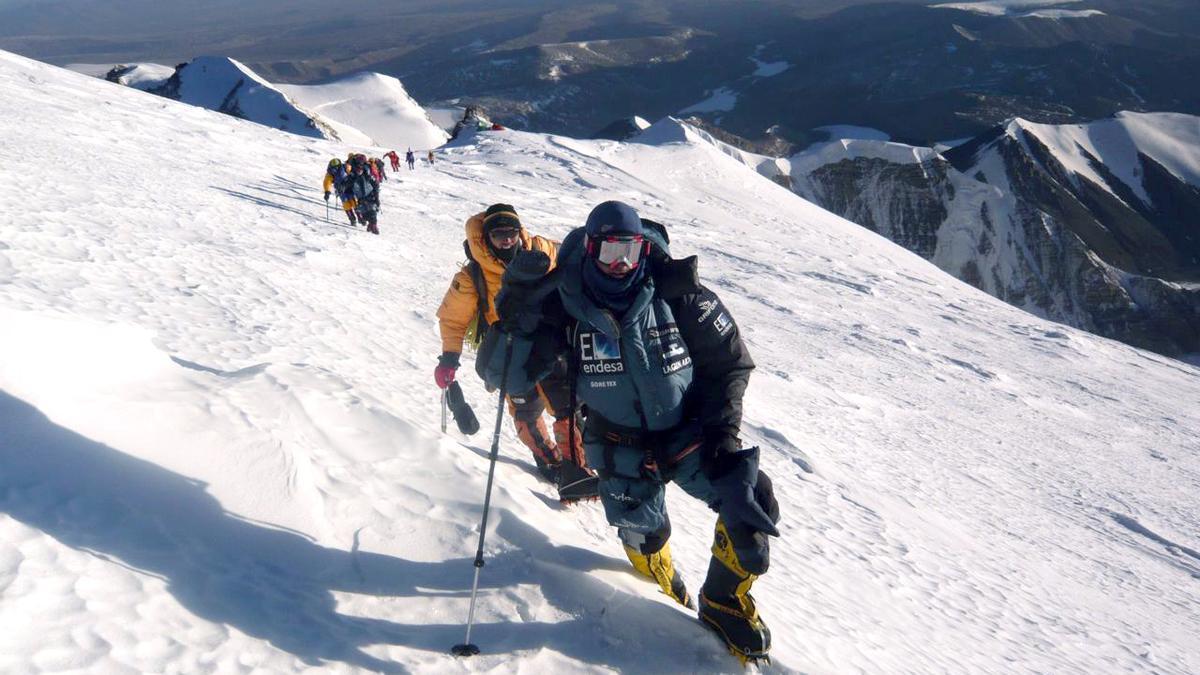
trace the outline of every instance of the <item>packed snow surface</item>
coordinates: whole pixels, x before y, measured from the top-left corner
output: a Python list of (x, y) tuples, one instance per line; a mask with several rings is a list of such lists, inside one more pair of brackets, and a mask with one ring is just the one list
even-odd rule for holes
[[(470, 438), (441, 433), (431, 372), (440, 349), (434, 312), (461, 257), (462, 221), (491, 202), (513, 203), (532, 231), (560, 238), (603, 199), (623, 199), (670, 228), (675, 256), (699, 255), (702, 278), (728, 302), (758, 365), (746, 395), (743, 439), (761, 445), (785, 518), (755, 595), (774, 636), (772, 673), (1192, 673), (1200, 671), (1200, 521), (1200, 369), (1035, 318), (962, 284), (884, 239), (803, 201), (706, 143), (626, 144), (511, 132), (481, 133), (446, 148), (442, 161), (385, 185), (381, 237), (327, 219), (318, 187), (325, 161), (347, 149), (327, 140), (301, 138), (0, 53), (0, 181), (0, 386), (0, 672), (743, 672), (693, 616), (633, 575), (597, 504), (562, 508), (533, 474), (530, 457), (505, 421), (473, 639), (484, 653), (456, 661), (447, 648), (463, 639), (495, 400), (477, 384), (469, 359), (459, 373), (486, 431)], [(714, 515), (672, 487), (673, 555), (693, 593), (703, 581)]]
[(409, 148), (422, 151), (441, 146), (449, 137), (406, 91), (398, 79), (377, 73), (365, 72), (324, 85), (275, 85), (282, 91), (307, 109), (315, 112), (330, 120), (355, 128), (373, 139), (373, 144), (403, 152)]

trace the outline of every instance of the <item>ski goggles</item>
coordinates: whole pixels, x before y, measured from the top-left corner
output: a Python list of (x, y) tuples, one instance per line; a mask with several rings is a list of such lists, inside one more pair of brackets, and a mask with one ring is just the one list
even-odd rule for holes
[(630, 236), (618, 236), (594, 237), (589, 242), (589, 251), (601, 266), (611, 272), (621, 272), (636, 269), (640, 263), (641, 257), (648, 252), (649, 242), (640, 234)]
[(519, 229), (508, 227), (500, 227), (489, 231), (488, 236), (493, 244), (499, 246), (512, 245), (519, 237)]

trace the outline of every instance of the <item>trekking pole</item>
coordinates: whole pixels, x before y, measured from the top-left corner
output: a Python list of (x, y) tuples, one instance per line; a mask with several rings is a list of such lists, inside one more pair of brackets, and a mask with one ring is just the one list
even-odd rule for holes
[(325, 200), (326, 208), (326, 219), (327, 223), (331, 223), (330, 212), (330, 207), (328, 199)]
[(512, 354), (512, 335), (506, 335), (505, 348), (501, 382), (499, 388), (499, 401), (493, 440), (489, 459), (490, 463), (485, 495), (478, 548), (474, 562), (475, 571), (464, 643), (455, 645), (451, 648), (451, 653), (457, 656), (472, 656), (480, 653), (480, 649), (470, 642), (480, 571), (485, 563), (483, 556), (485, 536), (490, 505), (490, 498), (498, 452), (499, 440), (506, 393), (507, 376)]
[(441, 432), (446, 434), (448, 417), (447, 418), (448, 408), (448, 388), (442, 389), (441, 402)]

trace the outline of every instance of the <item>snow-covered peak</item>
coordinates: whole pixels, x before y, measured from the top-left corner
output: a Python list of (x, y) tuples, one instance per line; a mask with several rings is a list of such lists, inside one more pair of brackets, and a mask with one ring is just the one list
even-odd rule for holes
[(788, 173), (787, 160), (771, 157), (743, 150), (718, 139), (709, 133), (674, 117), (668, 116), (648, 127), (640, 134), (630, 139), (632, 142), (650, 145), (691, 144), (726, 156), (767, 178), (775, 180)]
[(309, 114), (291, 101), (285, 94), (237, 60), (222, 56), (202, 56), (178, 67), (170, 79), (156, 91), (186, 103), (229, 114), (295, 134), (319, 138), (327, 136)]
[(632, 139), (639, 143), (650, 145), (658, 145), (678, 143), (698, 142), (707, 140), (701, 135), (703, 132), (675, 117), (667, 116), (643, 129), (642, 133)]
[(279, 93), (270, 83), (239, 61), (226, 56), (200, 56), (178, 68), (179, 78), (179, 92), (181, 99), (189, 103), (211, 109), (218, 109), (230, 91), (230, 87), (243, 80), (248, 89), (265, 89), (264, 96), (268, 98), (274, 98), (270, 93)]
[(933, 148), (916, 146), (883, 140), (846, 138), (815, 144), (789, 158), (794, 169), (804, 171), (843, 160), (851, 160), (861, 158), (885, 160), (897, 164), (909, 164), (925, 162), (937, 157), (938, 153)]
[(370, 144), (403, 151), (408, 148), (424, 150), (441, 146), (450, 136), (431, 120), (426, 111), (410, 96), (397, 78), (373, 72), (363, 72), (322, 85), (277, 85), (279, 89), (307, 109), (337, 123), (350, 126), (369, 136), (374, 142)]
[(1200, 117), (1185, 114), (1120, 112), (1113, 117), (1084, 124), (1051, 125), (1034, 123), (1018, 118), (1009, 121), (1005, 126), (1005, 135), (1026, 143), (1031, 137), (1049, 151), (1050, 155), (1074, 176), (1087, 180), (1116, 195), (1115, 186), (1105, 179), (1100, 168), (1114, 176), (1146, 205), (1153, 204), (1142, 181), (1145, 170), (1138, 155), (1144, 155), (1163, 167), (1177, 178), (1193, 186), (1200, 187)]
[[(580, 140), (510, 131), (480, 133), (383, 189), (382, 235), (375, 238), (328, 217), (319, 189), (326, 161), (346, 149), (328, 140), (287, 136), (198, 108), (164, 101), (0, 52), (0, 214), (0, 443), (0, 670), (11, 672), (375, 671), (440, 672), (744, 672), (695, 618), (633, 573), (598, 504), (561, 509), (508, 422), (504, 421), (483, 569), (473, 567), (491, 435), (441, 434), (432, 370), (441, 351), (434, 314), (462, 257), (463, 220), (494, 202), (513, 203), (530, 231), (560, 239), (604, 199), (620, 198), (670, 228), (674, 256), (699, 255), (702, 279), (727, 303), (757, 365), (746, 394), (741, 438), (760, 447), (784, 514), (768, 571), (753, 590), (773, 634), (773, 672), (816, 672), (1113, 672), (1196, 672), (1200, 560), (1195, 496), (1200, 487), (1200, 370), (1033, 317), (952, 279), (913, 254), (762, 179), (742, 163), (704, 143), (639, 144)], [(708, 571), (714, 513), (671, 487), (672, 556), (694, 594)], [(474, 572), (481, 574), (474, 639), (484, 651), (472, 660), (455, 660)], [(471, 374), (469, 353), (459, 377), (482, 422), (499, 404)]]
[(92, 64), (71, 64), (66, 66), (69, 70), (96, 77), (104, 78), (120, 84), (142, 90), (149, 90), (162, 86), (174, 73), (174, 67), (153, 63), (132, 63), (112, 65)]
[(652, 125), (640, 115), (616, 120), (604, 128), (592, 135), (593, 139), (628, 140), (640, 134)]
[(138, 63), (125, 66), (119, 66), (105, 74), (107, 79), (114, 80), (118, 83), (138, 89), (147, 90), (162, 86), (171, 76), (174, 72), (174, 67), (150, 63)]

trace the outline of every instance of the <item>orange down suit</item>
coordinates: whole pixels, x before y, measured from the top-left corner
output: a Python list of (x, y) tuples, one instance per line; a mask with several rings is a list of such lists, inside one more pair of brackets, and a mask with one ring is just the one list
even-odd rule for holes
[[(571, 451), (568, 439), (569, 403), (569, 384), (565, 372), (552, 374), (539, 384), (536, 393), (531, 392), (528, 396), (509, 396), (509, 409), (521, 439), (532, 451), (539, 464), (554, 464), (561, 460), (565, 451), (568, 459), (585, 466), (579, 433), (575, 434), (575, 450)], [(437, 312), (443, 352), (461, 353), (468, 328), (479, 311), (479, 290), (465, 265), (454, 276)], [(499, 320), (495, 308), (495, 298), (499, 290), (506, 264), (493, 255), (485, 240), (483, 228), (484, 213), (478, 213), (468, 219), (465, 226), (468, 247), (472, 258), (479, 264), (486, 287), (486, 310), (483, 318), (489, 325)], [(525, 250), (539, 250), (550, 257), (552, 268), (557, 254), (558, 243), (540, 236), (530, 236), (523, 226), (519, 235), (519, 246)], [(554, 425), (554, 439), (549, 435), (541, 418), (546, 407), (557, 419)]]
[[(475, 316), (479, 307), (477, 290), (468, 270), (464, 266), (455, 275), (437, 312), (443, 352), (461, 353), (467, 329)], [(469, 218), (466, 223), (466, 237), (472, 258), (480, 265), (486, 285), (487, 298), (485, 319), (489, 325), (498, 321), (494, 301), (500, 287), (505, 264), (493, 255), (484, 239), (483, 224), (483, 212)], [(538, 250), (548, 254), (553, 267), (557, 252), (557, 243), (540, 236), (532, 236), (522, 227), (520, 231), (520, 247), (525, 250)]]

